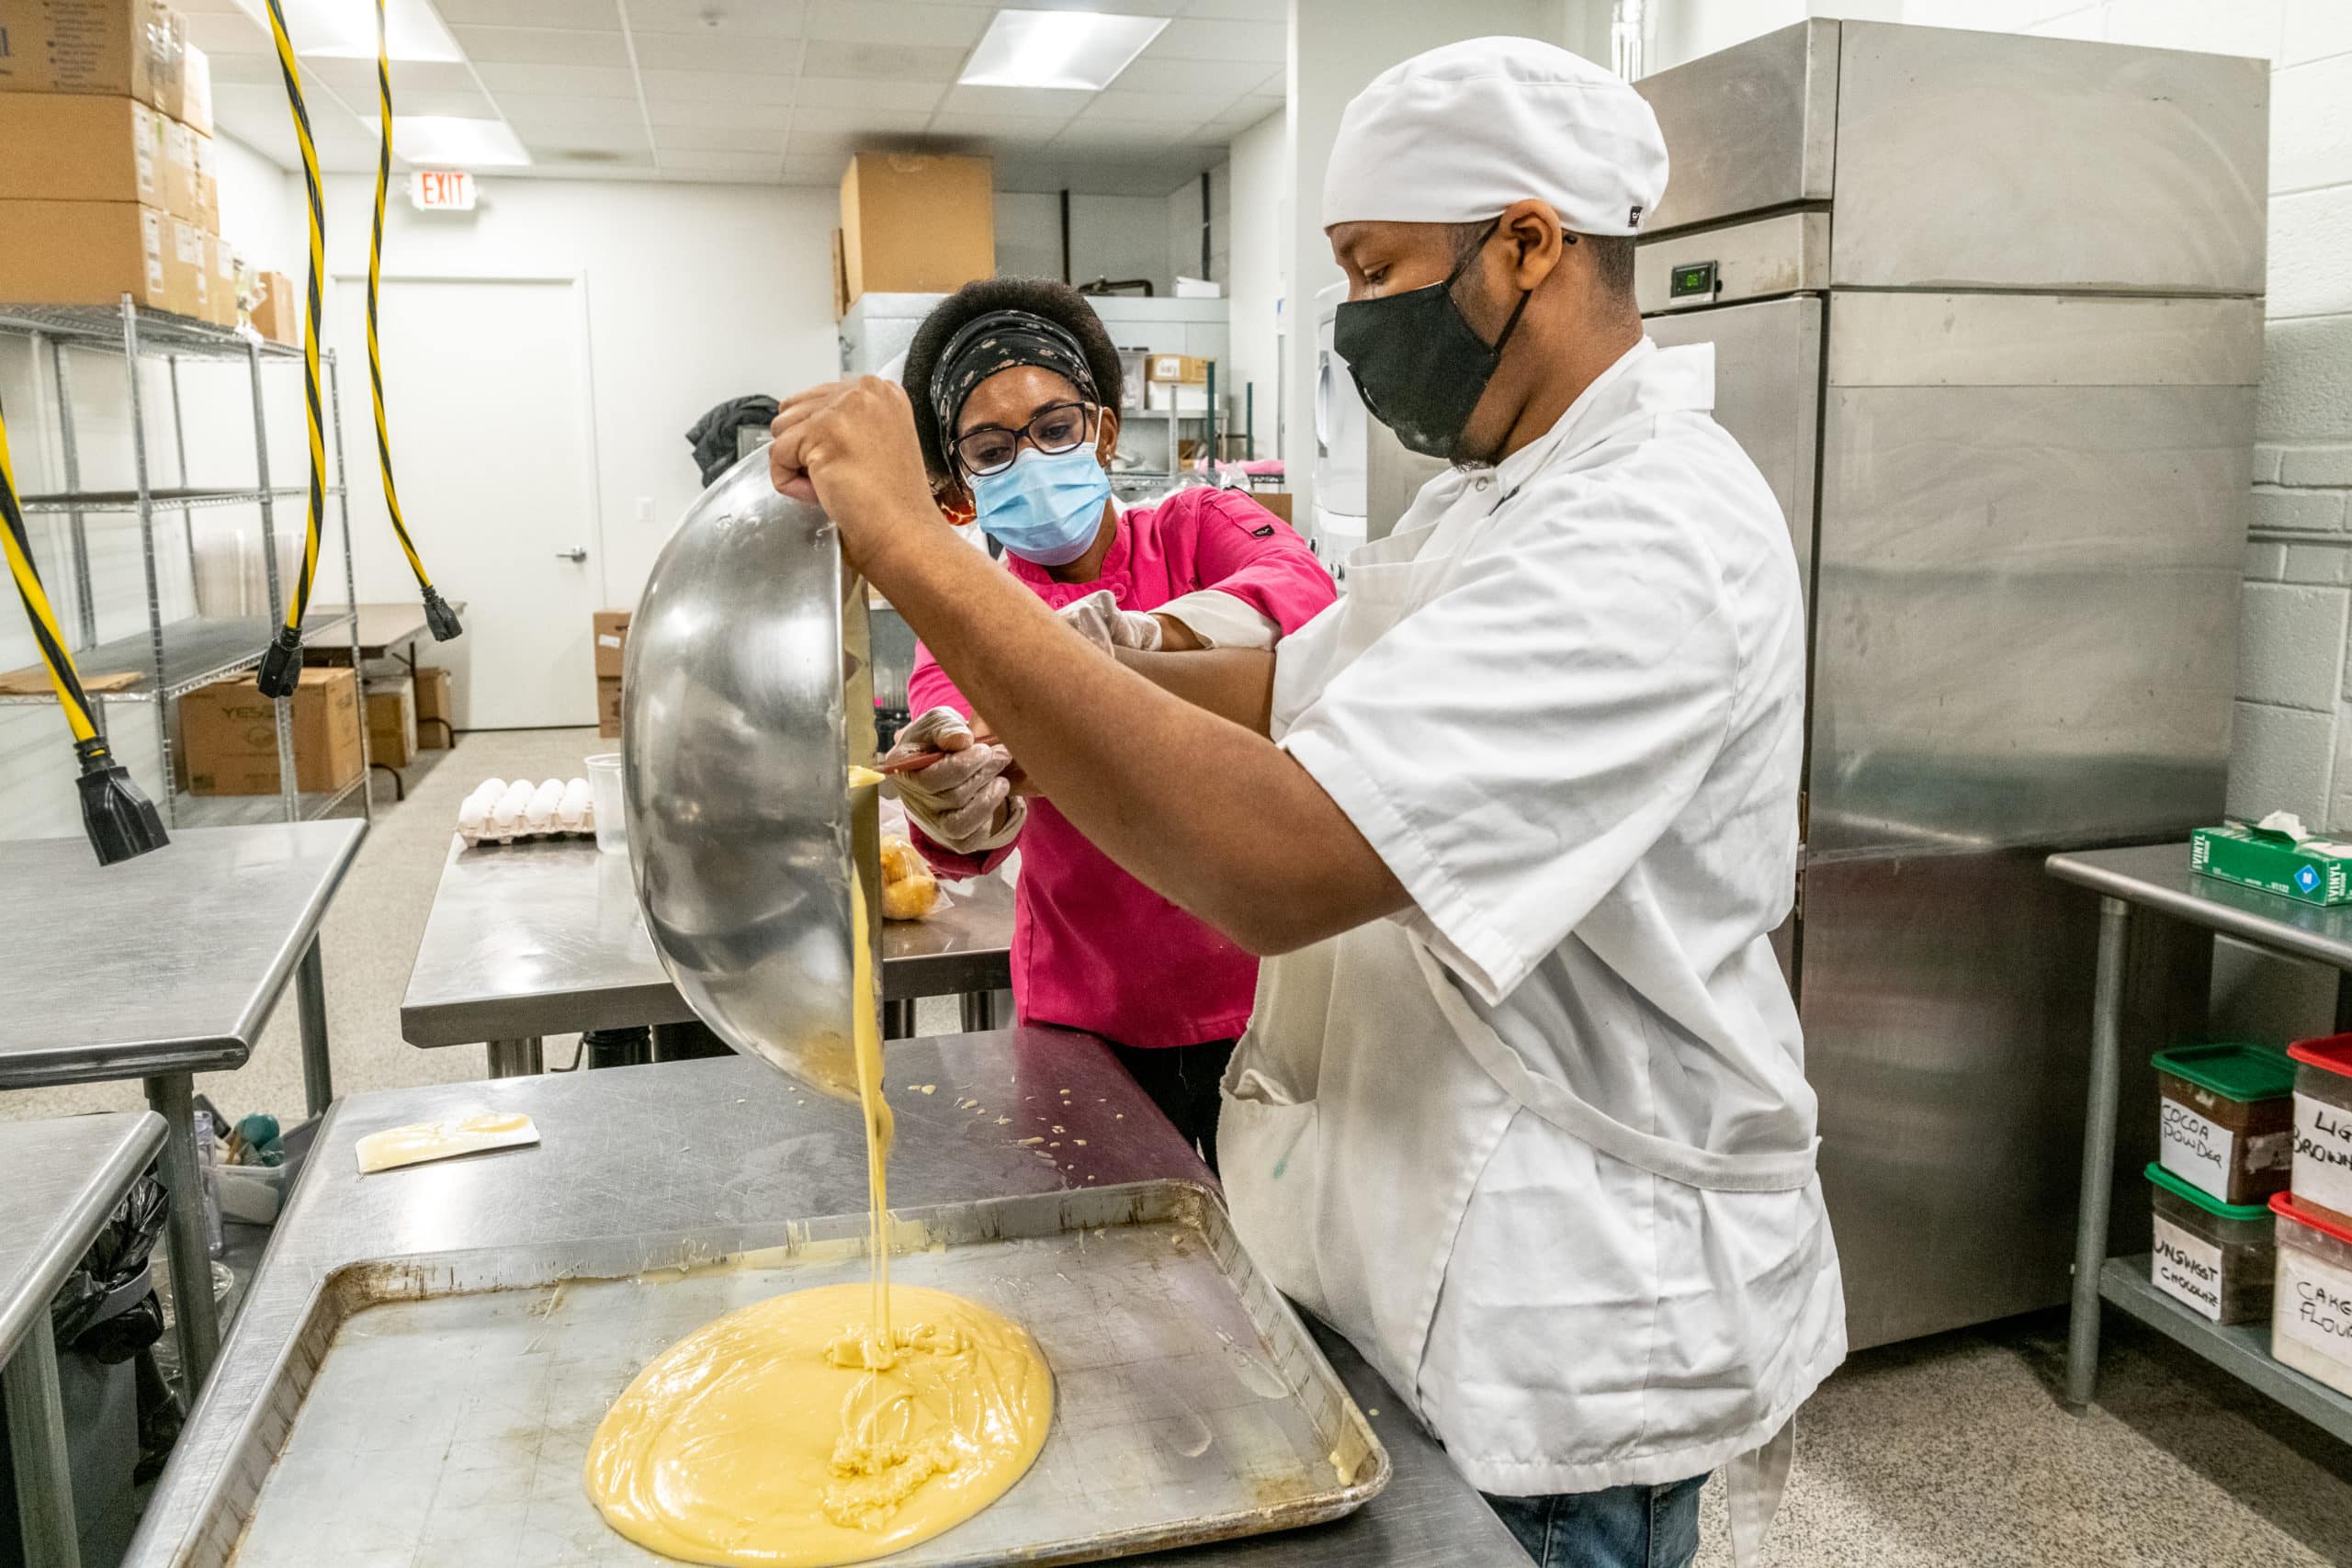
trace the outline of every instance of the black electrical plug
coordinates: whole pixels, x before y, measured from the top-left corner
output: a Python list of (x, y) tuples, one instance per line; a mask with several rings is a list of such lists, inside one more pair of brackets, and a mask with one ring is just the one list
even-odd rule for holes
[(281, 625), (263, 657), (255, 678), (261, 694), (275, 700), (291, 695), (298, 687), (303, 661), (302, 643), (298, 633)]
[(461, 636), (462, 627), (458, 615), (433, 586), (427, 585), (422, 588), (423, 602), (431, 633), (435, 640), (445, 642)]
[(156, 807), (111, 756), (104, 740), (95, 737), (75, 745), (84, 770), (77, 783), (87, 836), (102, 865), (110, 865), (164, 846), (169, 840)]

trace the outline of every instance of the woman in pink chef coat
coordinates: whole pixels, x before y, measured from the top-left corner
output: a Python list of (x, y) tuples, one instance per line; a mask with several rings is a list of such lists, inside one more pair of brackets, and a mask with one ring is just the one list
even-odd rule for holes
[[(1066, 284), (994, 278), (968, 284), (935, 309), (913, 339), (903, 372), (925, 461), (944, 511), (972, 510), (1017, 579), (1103, 646), (1173, 651), (1214, 646), (1270, 646), (1334, 602), (1331, 578), (1289, 525), (1241, 493), (1194, 486), (1121, 513), (1112, 500), (1106, 467), (1116, 449), (1123, 378), (1120, 356), (1094, 310)], [(1257, 963), (1209, 927), (1143, 886), (1083, 838), (1047, 801), (1016, 793), (1011, 756), (969, 723), (972, 708), (926, 649), (919, 648), (908, 695), (916, 717), (897, 740), (893, 758), (940, 750), (942, 761), (895, 778), (922, 851), (940, 874), (955, 879), (987, 871), (1022, 849), (1011, 973), (1019, 1020), (1082, 1029), (1101, 1036), (1181, 1133), (1214, 1164), (1218, 1079), (1250, 1012)]]

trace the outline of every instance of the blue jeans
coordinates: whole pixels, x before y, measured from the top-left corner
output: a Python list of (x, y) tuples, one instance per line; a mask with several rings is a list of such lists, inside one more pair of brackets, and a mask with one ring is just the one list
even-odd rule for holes
[(1699, 1547), (1699, 1504), (1705, 1475), (1660, 1485), (1626, 1485), (1587, 1494), (1566, 1494), (1523, 1497), (1488, 1495), (1487, 1500), (1541, 1568), (1689, 1568)]

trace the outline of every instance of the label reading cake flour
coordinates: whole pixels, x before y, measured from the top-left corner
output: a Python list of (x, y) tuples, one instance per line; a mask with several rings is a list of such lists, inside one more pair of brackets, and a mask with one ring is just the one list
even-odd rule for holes
[(2300, 1093), (2296, 1094), (2292, 1188), (2297, 1195), (2338, 1213), (2352, 1212), (2352, 1114), (2332, 1104)]
[(2209, 1194), (2226, 1201), (2233, 1135), (2229, 1130), (2181, 1102), (2167, 1098), (2161, 1100), (2161, 1161), (2163, 1168)]
[(2352, 1366), (2352, 1281), (2346, 1273), (2282, 1243), (2278, 1249), (2278, 1303), (2274, 1310), (2274, 1332), (2300, 1346)]
[(2159, 1215), (2154, 1221), (2153, 1280), (2155, 1284), (2209, 1319), (2221, 1321), (2222, 1249), (2218, 1245), (2204, 1239)]

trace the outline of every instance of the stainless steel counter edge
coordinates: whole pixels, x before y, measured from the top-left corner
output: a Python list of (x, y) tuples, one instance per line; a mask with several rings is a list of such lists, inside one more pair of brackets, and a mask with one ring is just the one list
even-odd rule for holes
[(28, 1128), (53, 1126), (50, 1122), (0, 1124), (0, 1155), (9, 1156), (14, 1206), (37, 1200), (22, 1190), (27, 1180), (70, 1179), (78, 1183), (57, 1220), (38, 1241), (25, 1276), (0, 1303), (0, 1365), (12, 1357), (29, 1325), (49, 1310), (51, 1300), (124, 1193), (152, 1160), (164, 1141), (165, 1123), (152, 1111), (61, 1120), (119, 1124), (119, 1134), (103, 1153), (96, 1168), (78, 1171), (19, 1165), (9, 1146)]
[(2309, 958), (2341, 970), (2352, 971), (2352, 906), (2303, 905), (2277, 895), (2200, 875), (2189, 870), (2189, 845), (2179, 843), (2062, 853), (2048, 856), (2044, 868), (2054, 878), (2284, 953)]
[[(358, 1094), (330, 1110), (238, 1317), (123, 1562), (130, 1568), (167, 1568), (182, 1561), (255, 1400), (297, 1337), (314, 1292), (335, 1268), (356, 1261), (530, 1240), (540, 1242), (854, 1212), (864, 1201), (864, 1153), (855, 1107), (794, 1089), (763, 1065), (739, 1057)], [(1059, 1030), (1026, 1029), (888, 1043), (888, 1081), (900, 1127), (891, 1171), (893, 1204), (908, 1207), (972, 1196), (1167, 1177), (1208, 1180), (1204, 1168), (1093, 1037)], [(1525, 1563), (1524, 1552), (1387, 1385), (1337, 1336), (1310, 1324), (1335, 1369), (1374, 1420), (1394, 1465), (1390, 1487), (1356, 1514), (1327, 1525), (1186, 1551), (1190, 1564), (1270, 1564), (1300, 1559), (1411, 1568)], [(539, 1122), (541, 1145), (359, 1178), (353, 1145), (364, 1134), (471, 1107), (526, 1110)], [(1033, 1140), (1058, 1122), (1087, 1142), (1051, 1152)]]

